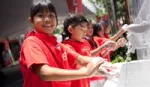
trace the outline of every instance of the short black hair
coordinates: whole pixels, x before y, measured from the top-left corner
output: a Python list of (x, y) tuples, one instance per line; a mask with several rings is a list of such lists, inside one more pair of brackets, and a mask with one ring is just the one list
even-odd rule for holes
[(68, 30), (69, 25), (70, 26), (74, 27), (78, 25), (83, 22), (87, 22), (88, 23), (87, 19), (82, 15), (80, 14), (76, 14), (72, 15), (68, 15), (68, 16), (64, 21), (63, 25), (64, 29), (63, 34), (63, 38), (68, 37), (72, 36), (71, 35)]
[(33, 21), (33, 17), (38, 13), (40, 12), (43, 13), (47, 8), (49, 12), (53, 12), (55, 14), (57, 22), (58, 24), (57, 14), (54, 6), (51, 2), (50, 0), (33, 0), (30, 11), (30, 16), (32, 21)]
[(88, 23), (92, 23), (92, 20), (91, 19), (87, 19)]
[(100, 23), (104, 28), (105, 31), (106, 29), (109, 25), (109, 22), (106, 20), (101, 20)]
[(92, 25), (92, 20), (91, 19), (87, 19), (88, 23), (88, 27), (91, 23)]
[(98, 33), (98, 32), (102, 30), (101, 25), (100, 23), (95, 23), (97, 24), (93, 24), (93, 36), (99, 36)]

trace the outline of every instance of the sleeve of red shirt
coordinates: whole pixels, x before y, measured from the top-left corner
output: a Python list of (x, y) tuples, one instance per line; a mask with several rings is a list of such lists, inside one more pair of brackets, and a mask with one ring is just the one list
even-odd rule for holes
[(67, 48), (66, 52), (67, 51), (69, 58), (73, 59), (74, 60), (78, 59), (77, 58), (80, 54), (76, 52), (74, 48), (72, 46), (68, 45), (65, 47)]
[(73, 47), (67, 44), (65, 45), (66, 47), (66, 52), (69, 54), (67, 55), (69, 64), (71, 67), (74, 67), (74, 65), (77, 59), (80, 54), (77, 53)]
[(110, 39), (103, 38), (101, 38), (97, 40), (100, 46), (109, 40)]
[(22, 52), (23, 50), (24, 57), (28, 68), (32, 66), (34, 64), (48, 64), (48, 62), (46, 56), (41, 47), (40, 42), (39, 44), (38, 39), (34, 39), (28, 38), (24, 41)]

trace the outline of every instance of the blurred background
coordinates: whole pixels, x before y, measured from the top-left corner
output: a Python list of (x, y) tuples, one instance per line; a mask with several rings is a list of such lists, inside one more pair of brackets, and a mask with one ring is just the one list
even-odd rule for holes
[[(26, 33), (32, 29), (32, 28), (28, 22), (30, 7), (32, 0), (0, 0), (0, 51), (0, 87), (21, 87), (23, 86), (23, 82), (22, 75), (20, 69), (19, 63), (18, 63), (20, 47)], [(82, 14), (86, 16), (88, 18), (95, 22), (99, 22), (100, 20), (104, 19), (109, 21), (111, 25), (111, 33), (112, 35), (116, 33), (118, 31), (118, 27), (124, 24), (128, 24), (132, 23), (135, 16), (138, 12), (138, 8), (136, 7), (140, 6), (139, 3), (141, 3), (140, 0), (51, 0), (55, 7), (58, 15), (58, 25), (55, 34), (60, 34), (63, 28), (62, 27), (63, 20), (67, 17), (68, 14)], [(114, 52), (112, 56), (112, 60), (115, 60), (115, 62), (119, 62), (123, 60), (125, 56), (126, 48), (120, 48), (122, 49), (118, 49), (118, 51)], [(133, 55), (133, 59), (136, 59), (136, 55), (134, 53)]]

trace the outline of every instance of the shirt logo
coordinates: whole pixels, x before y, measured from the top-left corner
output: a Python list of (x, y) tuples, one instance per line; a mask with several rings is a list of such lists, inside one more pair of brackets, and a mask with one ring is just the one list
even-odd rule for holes
[(65, 51), (62, 55), (62, 59), (65, 60), (67, 60), (67, 53)]
[(56, 46), (56, 47), (59, 51), (60, 49), (60, 47), (58, 43)]
[(82, 50), (82, 51), (84, 54), (85, 55), (89, 55), (90, 51), (91, 50), (86, 47), (85, 46)]

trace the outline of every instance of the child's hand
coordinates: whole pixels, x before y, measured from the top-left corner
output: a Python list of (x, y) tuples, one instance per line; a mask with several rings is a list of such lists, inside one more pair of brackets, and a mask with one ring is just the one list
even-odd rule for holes
[[(114, 67), (112, 65), (113, 69), (112, 67), (111, 69), (109, 65), (107, 68), (102, 66), (99, 68), (99, 72), (103, 73), (103, 75), (109, 78), (114, 78), (112, 77), (118, 78), (119, 77), (119, 73), (114, 71), (116, 70), (115, 69), (117, 69), (116, 66), (114, 70)], [(108, 69), (108, 67), (109, 67), (109, 68)]]
[(125, 38), (121, 38), (117, 41), (118, 49), (120, 47), (124, 47), (125, 43), (126, 43), (126, 39)]
[(89, 77), (91, 77), (96, 74), (96, 73), (99, 68), (106, 60), (99, 57), (94, 57), (96, 58), (92, 58), (92, 60), (88, 63), (87, 67), (82, 67), (81, 70), (82, 72), (86, 72), (84, 73)]
[(125, 33), (126, 32), (128, 28), (128, 24), (124, 24), (121, 28), (121, 31), (122, 29)]
[(109, 62), (106, 62), (104, 63), (99, 67), (102, 67), (108, 70), (109, 71), (116, 69), (118, 68)]
[(117, 45), (116, 42), (110, 40), (106, 42), (103, 44), (104, 47), (110, 51), (114, 50), (115, 49)]

